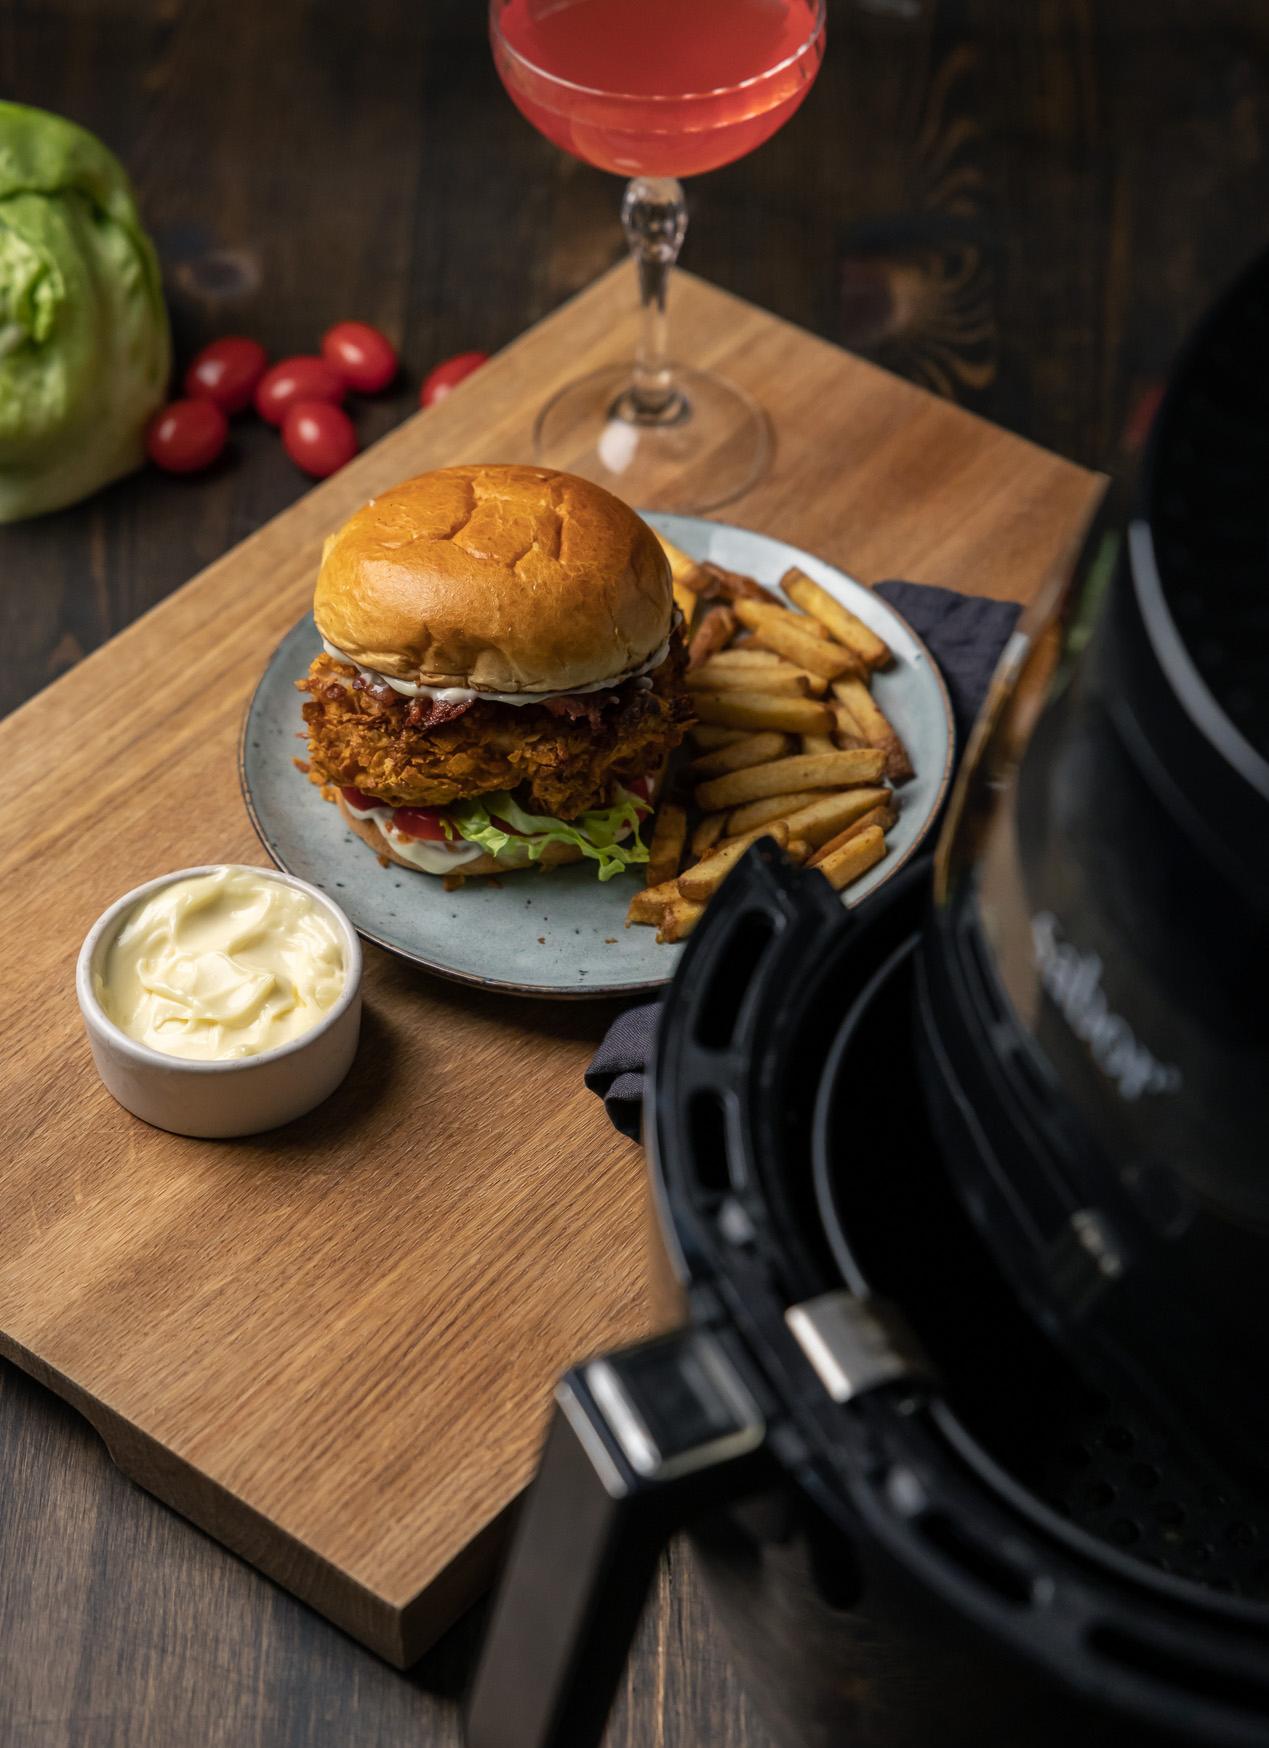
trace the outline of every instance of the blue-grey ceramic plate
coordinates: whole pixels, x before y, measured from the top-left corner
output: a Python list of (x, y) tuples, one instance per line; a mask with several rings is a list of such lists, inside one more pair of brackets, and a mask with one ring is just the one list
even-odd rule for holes
[[(653, 991), (670, 979), (683, 948), (657, 944), (652, 928), (623, 926), (635, 875), (600, 883), (587, 864), (511, 874), (496, 885), (478, 879), (449, 894), (440, 880), (395, 866), (385, 869), (292, 763), (301, 750), (301, 697), (293, 687), (321, 646), (309, 616), (288, 634), (272, 657), (250, 704), (241, 745), (241, 786), (253, 824), (271, 858), (283, 869), (330, 892), (365, 938), (445, 978), (513, 994), (580, 999)], [(917, 775), (901, 791), (902, 805), (886, 859), (851, 889), (848, 902), (857, 904), (904, 863), (928, 830), (947, 786), (953, 749), (952, 720), (943, 683), (925, 646), (889, 606), (843, 572), (784, 542), (724, 524), (676, 515), (650, 514), (647, 519), (687, 552), (774, 584), (789, 566), (800, 566), (880, 634), (895, 652), (895, 665), (874, 680), (877, 700), (906, 742)]]

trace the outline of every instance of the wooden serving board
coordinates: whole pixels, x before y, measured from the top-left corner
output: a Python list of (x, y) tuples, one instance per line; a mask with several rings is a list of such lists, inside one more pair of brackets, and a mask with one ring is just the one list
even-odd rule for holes
[[(367, 957), (364, 1043), (348, 1083), (323, 1109), (283, 1132), (244, 1143), (191, 1142), (149, 1129), (114, 1104), (95, 1077), (76, 1008), (72, 966), (83, 932), (119, 892), (169, 869), (216, 860), (262, 861), (237, 788), (236, 741), (245, 705), (268, 653), (308, 604), (322, 538), (369, 495), (414, 472), (455, 461), (527, 459), (533, 412), (564, 379), (632, 348), (632, 284), (615, 270), (506, 350), (448, 401), (391, 434), (0, 725), (5, 801), (0, 853), (0, 913), (7, 917), (7, 1036), (0, 1082), (5, 1137), (0, 1164), (0, 1350), (84, 1412), (127, 1473), (394, 1663), (409, 1664), (487, 1581), (500, 1519), (530, 1477), (554, 1378), (571, 1360), (646, 1330), (641, 1154), (611, 1131), (580, 1073), (611, 1012), (501, 999), (427, 979), (372, 950)], [(677, 343), (686, 357), (730, 372), (770, 409), (779, 445), (773, 473), (725, 516), (798, 542), (870, 579), (896, 574), (1005, 597), (1028, 598), (1069, 548), (1100, 488), (1093, 477), (685, 274), (676, 288)]]

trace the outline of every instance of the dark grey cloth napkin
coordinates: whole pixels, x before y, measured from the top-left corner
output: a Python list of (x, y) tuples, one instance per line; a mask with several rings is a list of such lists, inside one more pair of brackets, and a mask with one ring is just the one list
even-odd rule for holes
[[(989, 600), (931, 586), (894, 581), (878, 584), (875, 592), (893, 606), (927, 644), (946, 681), (954, 715), (958, 758), (983, 701), (995, 666), (1021, 611), (1016, 604)], [(660, 1003), (654, 1002), (629, 1008), (616, 1017), (585, 1073), (586, 1086), (603, 1099), (611, 1122), (623, 1133), (638, 1140), (645, 1066), (652, 1055)]]

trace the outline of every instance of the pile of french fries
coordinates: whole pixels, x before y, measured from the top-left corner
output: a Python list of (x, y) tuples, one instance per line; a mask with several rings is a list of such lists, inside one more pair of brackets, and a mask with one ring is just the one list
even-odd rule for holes
[(710, 899), (749, 845), (761, 838), (773, 839), (791, 859), (818, 869), (837, 891), (843, 890), (883, 859), (900, 804), (895, 790), (915, 775), (903, 743), (871, 694), (871, 675), (893, 662), (892, 651), (871, 629), (804, 573), (793, 568), (780, 580), (783, 599), (753, 579), (694, 559), (660, 536), (672, 569), (675, 594), (689, 638), (688, 682), (697, 720), (690, 732), (694, 756), (673, 770), (654, 824), (645, 886), (630, 902), (627, 923), (656, 926), (660, 942), (680, 941), (693, 931)]

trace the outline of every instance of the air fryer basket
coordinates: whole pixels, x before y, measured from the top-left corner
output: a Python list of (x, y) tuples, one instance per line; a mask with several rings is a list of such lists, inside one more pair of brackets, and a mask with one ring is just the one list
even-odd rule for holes
[[(948, 1178), (924, 1102), (911, 1095), (915, 1034), (912, 954), (927, 899), (928, 867), (916, 867), (891, 884), (862, 917), (834, 921), (833, 939), (811, 930), (816, 949), (778, 979), (786, 993), (763, 1027), (764, 1049), (743, 1071), (751, 1097), (744, 1121), (762, 1205), (763, 1241), (789, 1302), (840, 1282), (856, 1295), (896, 1304), (935, 1366), (944, 1401), (984, 1452), (1032, 1496), (1111, 1550), (1213, 1591), (1269, 1601), (1269, 1502), (1255, 1498), (1217, 1470), (1203, 1468), (1145, 1401), (1125, 1392), (1112, 1399), (1082, 1380), (1064, 1349), (1046, 1338), (1019, 1306)], [(776, 895), (783, 888), (819, 917), (817, 883), (761, 850), (750, 856), (732, 895), (732, 908), (746, 913), (697, 1004), (709, 1036), (743, 1011), (779, 938)], [(716, 1218), (726, 1145), (710, 1129), (707, 1100), (693, 1104), (691, 1158), (673, 1161), (681, 1182), (696, 1170), (694, 1221)]]
[(938, 1369), (946, 1400), (976, 1441), (1027, 1491), (1086, 1533), (1162, 1572), (1248, 1599), (1269, 1600), (1269, 1507), (1215, 1472), (1204, 1472), (1146, 1403), (1126, 1393), (1113, 1399), (1081, 1380), (1063, 1349), (1045, 1338), (1019, 1306), (941, 1167), (927, 1109), (916, 1100), (878, 1100), (869, 1090), (885, 1084), (887, 1068), (912, 1050), (912, 943), (905, 943), (842, 1020), (822, 1071), (813, 1147), (819, 1213), (843, 1278), (854, 1292), (897, 1302)]

